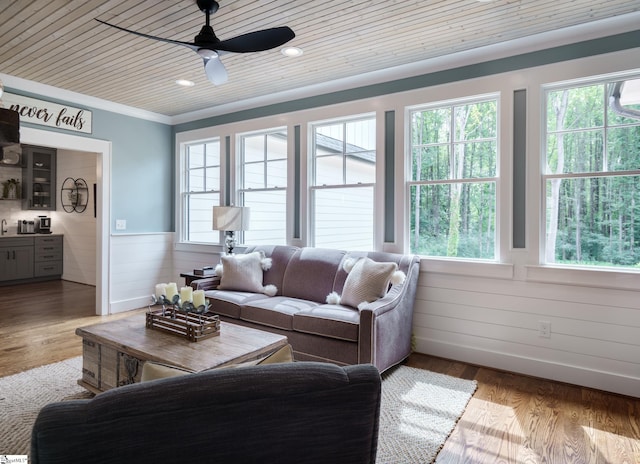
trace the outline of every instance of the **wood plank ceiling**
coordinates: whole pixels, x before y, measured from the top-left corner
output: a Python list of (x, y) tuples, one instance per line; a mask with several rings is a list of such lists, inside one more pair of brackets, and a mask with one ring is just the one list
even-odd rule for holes
[[(480, 2), (473, 0), (219, 0), (220, 8), (210, 21), (220, 40), (256, 30), (286, 25), (295, 31), (297, 37), (288, 44), (304, 49), (304, 55), (296, 58), (285, 57), (277, 50), (246, 54), (227, 54), (221, 57), (229, 73), (229, 83), (216, 87), (206, 80), (201, 59), (189, 49), (127, 34), (96, 22), (95, 18), (147, 34), (191, 42), (204, 23), (204, 14), (199, 11), (194, 0), (0, 0), (0, 73), (6, 74), (165, 115), (173, 116), (339, 79), (346, 78), (492, 44), (640, 11), (640, 0), (500, 0)], [(193, 88), (178, 87), (174, 81), (181, 77), (197, 83)]]

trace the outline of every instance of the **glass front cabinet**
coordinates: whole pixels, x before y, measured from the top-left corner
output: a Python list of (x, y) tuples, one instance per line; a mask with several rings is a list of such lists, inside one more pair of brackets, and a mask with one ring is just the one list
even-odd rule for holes
[(56, 149), (24, 145), (22, 146), (24, 167), (23, 172), (23, 209), (36, 210), (56, 210)]

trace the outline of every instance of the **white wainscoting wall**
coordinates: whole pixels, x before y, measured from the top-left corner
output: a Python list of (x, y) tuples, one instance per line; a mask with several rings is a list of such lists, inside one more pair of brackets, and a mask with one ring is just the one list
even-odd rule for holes
[(110, 256), (111, 266), (110, 279), (110, 313), (117, 313), (147, 306), (155, 289), (155, 283), (180, 282), (179, 275), (174, 273), (173, 256), (173, 241), (174, 233), (165, 233), (131, 234), (112, 234)]
[[(525, 281), (508, 278), (451, 274), (429, 271), (429, 263), (423, 260), (414, 314), (414, 333), (417, 352), (585, 386), (632, 396), (640, 397), (640, 304), (636, 291), (600, 286), (559, 283)], [(548, 321), (551, 325), (550, 338), (544, 338), (539, 335), (539, 321)]]

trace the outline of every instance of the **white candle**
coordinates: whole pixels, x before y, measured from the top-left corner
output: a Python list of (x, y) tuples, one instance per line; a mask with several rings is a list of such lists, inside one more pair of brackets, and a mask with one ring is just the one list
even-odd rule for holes
[(166, 288), (167, 284), (163, 283), (159, 283), (161, 284), (156, 284), (155, 289), (155, 296), (157, 300), (161, 298), (164, 295), (166, 295)]
[(204, 306), (205, 304), (205, 294), (204, 290), (196, 290), (194, 291), (193, 292), (193, 303), (196, 308), (200, 306)]
[(193, 291), (192, 287), (182, 287), (180, 290), (180, 294), (182, 302), (182, 303), (191, 302), (193, 301)]
[(175, 282), (171, 282), (167, 284), (165, 289), (166, 293), (166, 298), (170, 301), (172, 301), (173, 297), (178, 294), (177, 285)]

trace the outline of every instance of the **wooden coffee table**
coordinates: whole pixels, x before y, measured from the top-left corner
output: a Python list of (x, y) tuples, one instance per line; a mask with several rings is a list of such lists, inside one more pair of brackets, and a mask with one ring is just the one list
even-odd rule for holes
[(133, 316), (109, 322), (78, 328), (75, 333), (83, 338), (83, 363), (82, 378), (78, 380), (78, 384), (95, 393), (100, 393), (109, 389), (139, 381), (143, 363), (148, 360), (177, 367), (192, 372), (199, 372), (219, 367), (227, 366), (261, 358), (287, 345), (287, 337), (234, 324), (221, 322), (220, 335), (196, 342), (190, 342), (186, 338), (145, 327), (145, 313), (140, 313)]

